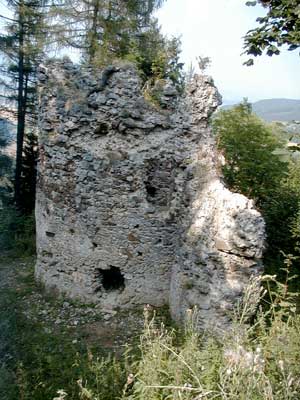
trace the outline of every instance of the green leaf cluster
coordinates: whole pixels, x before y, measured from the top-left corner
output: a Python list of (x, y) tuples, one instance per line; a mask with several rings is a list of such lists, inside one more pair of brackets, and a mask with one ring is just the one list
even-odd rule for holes
[(278, 156), (272, 153), (281, 145), (279, 139), (275, 137), (271, 130), (265, 123), (252, 113), (251, 106), (246, 101), (230, 110), (220, 111), (213, 122), (213, 127), (218, 136), (218, 147), (224, 154), (226, 161), (223, 170), (226, 181), (232, 189), (256, 200), (260, 207), (266, 199), (276, 191), (282, 180), (287, 172), (287, 164), (281, 161)]
[(265, 218), (267, 231), (268, 253), (275, 257), (281, 257), (281, 250), (287, 253), (294, 253), (300, 234), (299, 218), (300, 190), (300, 163), (291, 158), (283, 160), (278, 149), (283, 149), (285, 144), (279, 133), (273, 131), (274, 127), (265, 123), (252, 113), (250, 103), (245, 102), (229, 110), (220, 111), (213, 122), (213, 128), (217, 136), (219, 150), (223, 153), (225, 160), (223, 168), (224, 179), (231, 189), (253, 199)]
[[(245, 54), (252, 56), (259, 56), (266, 52), (266, 54), (270, 56), (279, 54), (281, 45), (287, 45), (290, 51), (294, 50), (300, 47), (300, 5), (299, 0), (260, 0), (256, 1), (247, 1), (246, 6), (254, 6), (259, 4), (266, 8), (267, 12), (265, 16), (257, 18), (259, 26), (248, 31), (244, 38), (244, 44)], [(253, 58), (245, 62), (246, 65), (253, 65)]]

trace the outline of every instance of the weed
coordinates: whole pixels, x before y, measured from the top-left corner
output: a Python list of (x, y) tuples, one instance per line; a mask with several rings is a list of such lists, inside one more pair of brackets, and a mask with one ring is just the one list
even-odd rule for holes
[[(157, 327), (154, 319), (146, 318), (145, 330), (141, 340), (141, 360), (136, 364), (135, 381), (131, 394), (122, 398), (134, 400), (164, 400), (168, 399), (177, 400), (215, 399), (228, 400), (268, 400), (298, 399), (300, 387), (300, 317), (284, 307), (283, 301), (289, 301), (289, 292), (278, 291), (268, 295), (273, 299), (268, 311), (262, 311), (262, 307), (259, 307), (255, 321), (251, 324), (249, 322), (257, 308), (259, 301), (264, 301), (265, 291), (261, 284), (261, 278), (253, 278), (245, 292), (244, 298), (235, 311), (231, 328), (219, 337), (213, 332), (198, 333), (195, 329), (196, 312), (189, 312), (183, 340), (179, 346), (175, 344), (175, 332), (166, 330), (164, 326)], [(275, 277), (265, 277), (264, 280), (274, 281)]]

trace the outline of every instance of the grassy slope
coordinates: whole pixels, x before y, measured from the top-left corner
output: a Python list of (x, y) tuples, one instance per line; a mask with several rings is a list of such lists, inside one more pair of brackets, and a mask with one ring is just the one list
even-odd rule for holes
[[(80, 400), (80, 389), (77, 381), (81, 378), (84, 383), (89, 382), (91, 387), (99, 385), (99, 379), (95, 381), (95, 373), (92, 361), (103, 357), (104, 369), (110, 372), (101, 376), (101, 392), (104, 400), (115, 400), (126, 382), (127, 372), (123, 359), (119, 361), (112, 361), (115, 356), (119, 359), (128, 344), (136, 349), (132, 354), (138, 352), (139, 337), (143, 327), (144, 318), (141, 311), (119, 312), (112, 316), (104, 315), (94, 306), (55, 297), (47, 293), (35, 282), (33, 274), (34, 259), (31, 257), (15, 259), (8, 257), (1, 257), (0, 266), (0, 400), (52, 400), (60, 389), (64, 389), (68, 394), (67, 400)], [(168, 313), (161, 309), (159, 319), (168, 323)]]

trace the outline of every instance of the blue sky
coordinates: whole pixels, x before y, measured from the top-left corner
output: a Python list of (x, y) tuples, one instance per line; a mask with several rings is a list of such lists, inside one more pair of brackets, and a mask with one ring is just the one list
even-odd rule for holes
[(300, 62), (299, 51), (289, 52), (284, 50), (281, 55), (271, 57), (265, 56), (257, 58), (254, 67), (243, 66), (243, 61), (250, 57), (241, 56), (243, 44), (242, 38), (248, 30), (256, 26), (255, 19), (266, 12), (262, 7), (245, 7), (246, 0), (167, 0), (163, 7), (157, 13), (163, 32), (168, 35), (181, 36), (182, 44), (182, 60), (187, 64), (194, 62), (197, 55), (209, 56), (212, 60), (212, 65), (208, 71), (213, 77), (224, 99), (234, 101), (247, 97), (252, 101), (267, 98), (291, 98), (300, 99)]

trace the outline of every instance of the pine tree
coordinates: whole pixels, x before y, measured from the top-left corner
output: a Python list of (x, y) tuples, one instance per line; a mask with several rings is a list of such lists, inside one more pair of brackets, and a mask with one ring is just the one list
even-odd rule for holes
[(26, 132), (26, 126), (35, 122), (36, 86), (36, 69), (41, 57), (42, 53), (44, 33), (43, 32), (43, 8), (45, 3), (38, 0), (9, 0), (8, 6), (15, 16), (7, 21), (6, 34), (0, 35), (0, 46), (4, 62), (1, 69), (6, 72), (2, 80), (2, 84), (6, 87), (6, 91), (10, 100), (17, 103), (17, 142), (16, 161), (14, 186), (15, 192), (14, 194), (16, 207), (21, 211), (24, 209), (24, 198), (22, 194), (23, 145)]
[(61, 46), (71, 47), (81, 50), (82, 63), (102, 67), (116, 60), (127, 60), (135, 63), (145, 79), (155, 77), (159, 79), (164, 78), (169, 78), (176, 82), (182, 82), (182, 65), (179, 61), (180, 43), (178, 39), (167, 40), (161, 33), (157, 21), (153, 17), (153, 11), (162, 5), (163, 0), (79, 0), (73, 1), (67, 0), (51, 8), (50, 14), (53, 18), (52, 29)]

